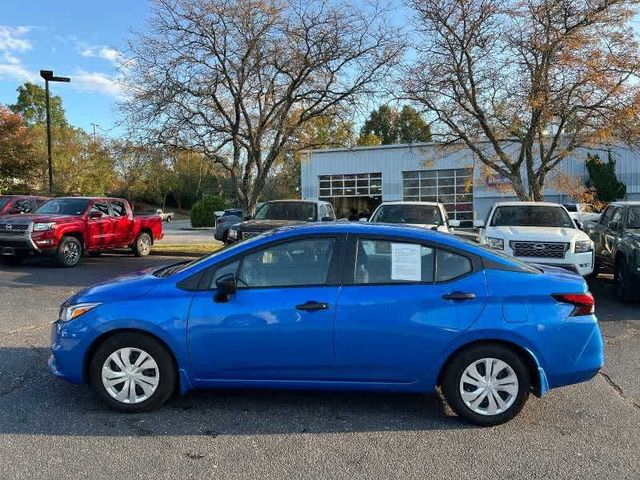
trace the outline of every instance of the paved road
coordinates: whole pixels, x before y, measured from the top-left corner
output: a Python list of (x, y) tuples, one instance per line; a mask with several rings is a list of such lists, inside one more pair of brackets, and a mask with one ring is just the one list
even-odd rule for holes
[(163, 224), (164, 232), (164, 237), (161, 241), (162, 243), (171, 244), (202, 244), (209, 243), (217, 244), (221, 243), (214, 239), (214, 233), (213, 229), (191, 229), (190, 220), (176, 220), (172, 222)]
[(622, 307), (613, 300), (607, 278), (593, 284), (607, 344), (607, 365), (603, 373), (589, 383), (554, 391), (542, 399), (532, 398), (520, 416), (508, 424), (491, 429), (470, 428), (442, 410), (436, 396), (345, 393), (300, 393), (261, 391), (228, 391), (198, 392), (174, 400), (162, 410), (149, 414), (121, 415), (105, 409), (85, 386), (74, 386), (53, 378), (46, 369), (49, 321), (57, 316), (58, 305), (69, 295), (92, 282), (171, 259), (108, 256), (87, 260), (73, 271), (32, 263), (19, 267), (0, 267), (0, 479), (28, 478), (141, 478), (164, 479), (189, 478), (258, 478), (262, 479), (305, 478), (446, 478), (547, 479), (552, 478), (639, 479), (640, 464), (640, 383), (637, 373), (640, 354), (640, 304)]

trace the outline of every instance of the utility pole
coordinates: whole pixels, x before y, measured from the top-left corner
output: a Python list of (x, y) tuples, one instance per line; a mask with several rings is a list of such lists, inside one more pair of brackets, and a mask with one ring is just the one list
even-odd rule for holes
[(66, 77), (55, 77), (52, 70), (40, 70), (40, 75), (45, 81), (45, 93), (46, 115), (47, 139), (47, 156), (48, 166), (49, 188), (49, 193), (53, 194), (54, 190), (53, 181), (52, 152), (51, 133), (50, 104), (49, 85), (49, 81), (56, 82), (70, 82), (70, 78)]
[(96, 141), (96, 127), (99, 127), (99, 125), (95, 123), (91, 123), (91, 124), (93, 128), (93, 141), (94, 145)]

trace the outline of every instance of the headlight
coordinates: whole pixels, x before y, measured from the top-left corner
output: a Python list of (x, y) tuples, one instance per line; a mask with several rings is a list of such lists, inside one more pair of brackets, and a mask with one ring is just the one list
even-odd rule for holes
[(487, 245), (491, 248), (497, 249), (500, 250), (504, 250), (504, 240), (501, 238), (488, 237), (487, 240)]
[(35, 223), (34, 226), (33, 230), (36, 231), (46, 231), (54, 229), (55, 223)]
[(81, 304), (70, 305), (62, 308), (60, 312), (60, 321), (67, 322), (76, 318), (86, 313), (101, 304), (99, 303), (79, 303)]
[(585, 241), (578, 241), (575, 243), (574, 252), (577, 253), (582, 253), (591, 252), (593, 249), (593, 242), (589, 240)]
[(233, 228), (230, 228), (229, 231), (229, 235), (228, 233), (229, 238), (233, 239), (237, 239), (238, 237), (238, 230)]

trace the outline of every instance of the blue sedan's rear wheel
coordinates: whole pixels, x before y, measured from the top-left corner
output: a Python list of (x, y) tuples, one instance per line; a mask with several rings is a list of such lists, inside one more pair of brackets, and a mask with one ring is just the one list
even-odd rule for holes
[(119, 411), (132, 412), (148, 411), (161, 406), (170, 396), (174, 389), (176, 378), (174, 360), (162, 344), (149, 336), (132, 332), (121, 332), (113, 335), (100, 344), (91, 359), (89, 367), (89, 377), (91, 385), (103, 401), (111, 407)]
[(466, 349), (458, 353), (447, 366), (442, 379), (442, 387), (447, 400), (455, 412), (466, 420), (478, 425), (489, 426), (504, 423), (517, 415), (526, 402), (529, 393), (530, 381), (526, 365), (516, 352), (500, 344), (481, 344)]

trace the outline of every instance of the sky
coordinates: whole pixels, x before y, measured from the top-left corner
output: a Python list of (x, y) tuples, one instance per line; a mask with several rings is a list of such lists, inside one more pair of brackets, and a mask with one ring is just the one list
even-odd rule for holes
[(114, 137), (122, 130), (116, 126), (118, 117), (115, 107), (117, 101), (122, 95), (117, 82), (118, 74), (117, 64), (119, 53), (125, 46), (133, 31), (143, 30), (150, 7), (148, 0), (115, 0), (99, 2), (83, 0), (0, 0), (0, 104), (14, 104), (17, 97), (16, 89), (27, 80), (45, 86), (39, 75), (40, 69), (53, 70), (55, 75), (71, 77), (71, 83), (50, 83), (51, 94), (61, 95), (68, 120), (74, 125), (92, 131), (92, 123), (97, 124), (97, 133)]

